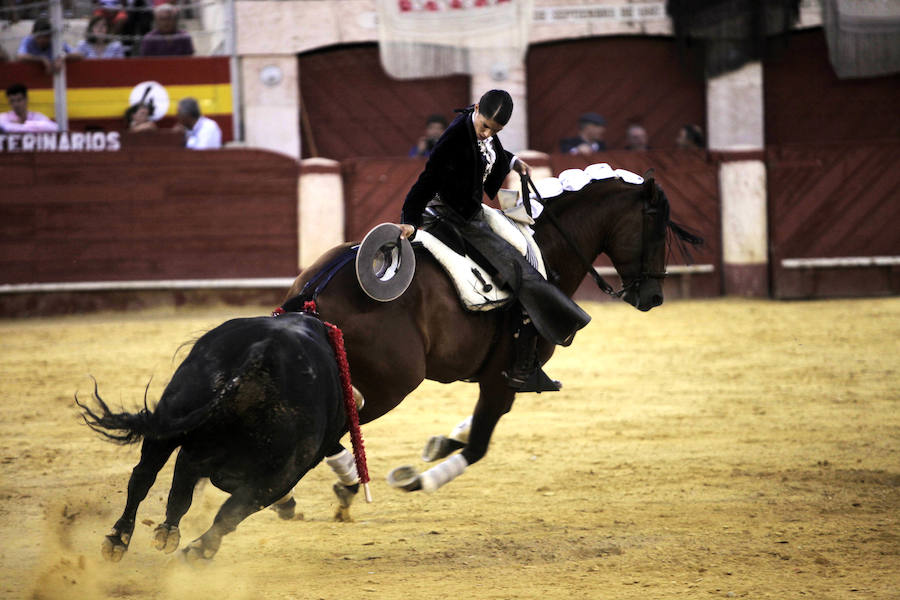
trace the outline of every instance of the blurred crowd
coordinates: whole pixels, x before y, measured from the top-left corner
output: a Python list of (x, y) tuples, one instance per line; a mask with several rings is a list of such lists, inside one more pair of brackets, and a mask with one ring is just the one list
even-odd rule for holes
[[(192, 97), (185, 97), (178, 102), (176, 116), (177, 121), (172, 130), (184, 136), (184, 146), (189, 149), (196, 150), (217, 149), (223, 146), (221, 128), (214, 120), (202, 115), (198, 101)], [(30, 110), (28, 106), (28, 91), (26, 85), (15, 83), (6, 88), (5, 92), (7, 101), (11, 109), (0, 114), (0, 133), (25, 133), (54, 132), (59, 130), (58, 124), (42, 113)], [(152, 102), (140, 102), (129, 106), (124, 113), (125, 129), (133, 133), (152, 132), (158, 129), (154, 116), (154, 107)], [(162, 115), (156, 115), (157, 119)]]
[[(559, 142), (559, 152), (566, 154), (581, 155), (587, 155), (609, 149), (605, 140), (607, 121), (602, 115), (594, 112), (588, 112), (579, 117), (577, 125), (578, 132), (575, 136), (563, 138)], [(625, 139), (623, 150), (644, 151), (651, 148), (647, 131), (640, 119), (635, 118), (628, 121), (625, 125)], [(691, 148), (706, 149), (706, 143), (702, 128), (695, 124), (685, 124), (680, 129), (674, 141), (674, 145), (679, 148)]]
[[(560, 139), (558, 151), (563, 154), (586, 155), (609, 150), (605, 140), (607, 121), (601, 114), (589, 112), (581, 115), (577, 122), (577, 135)], [(433, 114), (427, 118), (423, 134), (409, 152), (410, 157), (428, 157), (433, 147), (449, 124), (442, 114)], [(695, 124), (684, 124), (671, 144), (664, 144), (668, 147), (706, 149), (706, 141), (702, 128)], [(647, 132), (640, 120), (632, 119), (626, 123), (624, 150), (645, 151), (651, 148)]]
[[(47, 5), (42, 3), (23, 4), (17, 0), (2, 0), (0, 7), (0, 19), (13, 23), (18, 21), (20, 13), (34, 18), (30, 33), (20, 39), (13, 55), (4, 47), (0, 46), (0, 60), (31, 61), (41, 63), (49, 74), (58, 71), (63, 61), (84, 59), (171, 56), (190, 56), (196, 54), (192, 35), (179, 26), (179, 18), (183, 10), (190, 12), (192, 8), (190, 4), (179, 7), (176, 0), (93, 0), (83, 39), (74, 47), (63, 41), (61, 52), (54, 56), (51, 42), (53, 27), (47, 13)], [(42, 9), (34, 15), (33, 6)]]

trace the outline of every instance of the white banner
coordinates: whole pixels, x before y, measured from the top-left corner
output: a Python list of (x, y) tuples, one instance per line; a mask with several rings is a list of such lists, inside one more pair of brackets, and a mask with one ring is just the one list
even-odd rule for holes
[(397, 78), (411, 78), (440, 76), (456, 73), (472, 73), (483, 71), (486, 65), (500, 63), (510, 66), (521, 61), (527, 48), (534, 0), (377, 0), (381, 60), (386, 72)]

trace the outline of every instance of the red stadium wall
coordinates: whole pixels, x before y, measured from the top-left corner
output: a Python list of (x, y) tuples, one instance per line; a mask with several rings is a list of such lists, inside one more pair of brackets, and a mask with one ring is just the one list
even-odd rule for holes
[(406, 156), (424, 132), (426, 119), (432, 114), (442, 114), (449, 122), (454, 117), (453, 109), (470, 104), (470, 86), (468, 77), (459, 75), (438, 78), (411, 80), (396, 80), (387, 75), (380, 64), (377, 45), (363, 44), (356, 46), (329, 48), (301, 55), (299, 59), (299, 73), (301, 94), (301, 127), (303, 158), (315, 156), (338, 160), (356, 157)]
[(900, 294), (900, 175), (900, 140), (880, 143), (805, 144), (785, 145), (772, 148), (767, 152), (769, 198), (770, 264), (773, 296), (777, 298), (809, 298), (888, 295)]
[[(0, 180), (5, 181), (0, 201), (0, 284), (145, 281), (199, 279), (294, 277), (298, 272), (297, 201), (298, 162), (279, 154), (255, 150), (232, 150), (197, 152), (179, 149), (124, 149), (118, 152), (52, 153), (0, 153)], [(0, 299), (24, 309), (16, 294), (1, 294)]]
[(900, 156), (900, 76), (838, 80), (830, 64), (823, 32), (819, 29), (792, 33), (785, 49), (764, 64), (769, 220), (771, 292), (775, 298), (811, 298), (900, 294)]
[[(294, 277), (298, 264), (297, 162), (279, 154), (249, 150), (194, 153), (177, 148), (180, 137), (161, 135), (123, 136), (119, 152), (0, 153), (0, 284)], [(829, 67), (821, 31), (794, 33), (785, 52), (764, 64), (771, 292), (780, 299), (900, 293), (900, 267), (892, 264), (830, 268), (796, 267), (796, 259), (900, 256), (900, 238), (894, 225), (900, 217), (900, 113), (893, 109), (899, 77), (838, 81)], [(600, 161), (641, 173), (652, 167), (672, 204), (674, 218), (706, 238), (706, 248), (693, 256), (701, 270), (683, 270), (677, 255), (670, 263), (675, 273), (666, 285), (667, 298), (721, 294), (721, 228), (716, 157), (670, 148), (677, 128), (684, 122), (704, 122), (704, 88), (679, 61), (672, 42), (654, 38), (609, 38), (537, 46), (528, 52), (529, 124), (532, 146), (552, 153), (539, 161), (554, 173)], [(468, 78), (394, 82), (381, 71), (375, 46), (357, 46), (300, 56), (304, 109), (304, 149), (310, 149), (307, 138), (317, 140), (320, 154), (341, 159), (347, 239), (360, 239), (374, 224), (397, 220), (403, 200), (425, 162), (401, 157), (420, 133), (427, 114), (469, 103)], [(72, 131), (104, 126), (118, 132), (130, 88), (152, 78), (165, 84), (174, 102), (189, 94), (205, 99), (229, 138), (232, 107), (226, 59), (189, 59), (72, 62), (69, 74)], [(649, 130), (652, 150), (642, 153), (613, 150), (585, 158), (553, 153), (559, 137), (572, 134), (577, 115), (588, 110), (602, 112), (610, 122), (607, 139), (613, 149), (621, 144), (626, 119), (640, 115)], [(31, 87), (32, 108), (52, 114), (51, 82), (33, 65), (5, 64), (0, 72)], [(566, 50), (581, 52), (577, 70), (561, 60)], [(580, 291), (581, 297), (597, 297), (589, 282)]]
[(834, 142), (853, 142), (900, 139), (900, 75), (855, 79), (838, 79), (830, 63), (825, 37), (821, 28), (792, 33), (785, 47), (764, 63), (764, 88), (765, 132), (767, 145)]
[(623, 148), (627, 124), (634, 119), (640, 121), (647, 130), (650, 148), (674, 148), (677, 133), (685, 123), (695, 123), (705, 128), (705, 84), (702, 78), (692, 74), (680, 58), (676, 42), (669, 38), (631, 37), (603, 37), (539, 45), (530, 47), (527, 57), (528, 126), (530, 148), (549, 153), (559, 152), (559, 139), (577, 135), (577, 117), (586, 112), (598, 112), (608, 121), (605, 139), (610, 150)]

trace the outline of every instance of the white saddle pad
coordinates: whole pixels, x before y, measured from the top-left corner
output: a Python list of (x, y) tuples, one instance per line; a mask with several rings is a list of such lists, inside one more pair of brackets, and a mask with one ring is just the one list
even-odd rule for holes
[[(415, 240), (421, 243), (443, 267), (453, 282), (466, 309), (473, 311), (485, 311), (507, 304), (511, 298), (510, 292), (498, 286), (488, 274), (467, 255), (463, 256), (454, 251), (428, 232), (420, 230), (416, 233)], [(483, 206), (485, 218), (493, 230), (519, 250), (537, 269), (546, 279), (546, 273), (541, 253), (526, 227), (512, 221), (501, 212), (488, 206)]]

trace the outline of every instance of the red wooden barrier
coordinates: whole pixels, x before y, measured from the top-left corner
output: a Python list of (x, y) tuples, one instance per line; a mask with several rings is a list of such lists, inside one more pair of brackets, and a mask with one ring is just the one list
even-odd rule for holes
[[(879, 143), (801, 144), (771, 148), (767, 155), (771, 259), (773, 295), (778, 298), (806, 298), (900, 294), (900, 227), (900, 141)], [(883, 256), (881, 265), (864, 266), (865, 260), (833, 260), (838, 259), (866, 259)]]
[(168, 148), (96, 153), (29, 153), (0, 155), (0, 180), (5, 182), (0, 204), (0, 284), (213, 278), (295, 277), (297, 270), (297, 162), (278, 154), (258, 150), (188, 151)]

